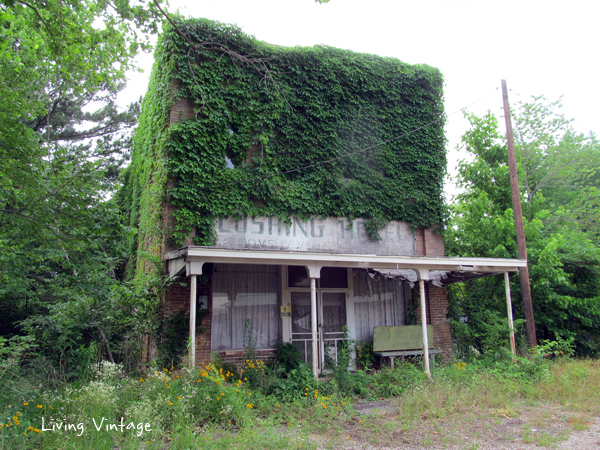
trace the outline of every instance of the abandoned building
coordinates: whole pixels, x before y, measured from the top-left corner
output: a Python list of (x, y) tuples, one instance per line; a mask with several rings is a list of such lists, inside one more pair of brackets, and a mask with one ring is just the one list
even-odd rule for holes
[(158, 43), (150, 86), (144, 102), (125, 188), (132, 225), (138, 230), (132, 245), (131, 275), (139, 277), (151, 270), (150, 258), (163, 260), (165, 273), (182, 281), (169, 286), (163, 296), (163, 315), (167, 317), (182, 311), (189, 317), (190, 365), (208, 362), (211, 352), (218, 352), (223, 361), (238, 363), (243, 355), (244, 333), (249, 319), (253, 329), (257, 353), (262, 359), (270, 356), (277, 341), (296, 343), (317, 377), (323, 367), (326, 348), (335, 358), (338, 342), (349, 337), (357, 341), (372, 341), (378, 328), (420, 326), (418, 348), (388, 348), (381, 355), (424, 354), (426, 372), (429, 354), (439, 354), (443, 362), (451, 358), (452, 344), (446, 284), (516, 270), (525, 261), (496, 259), (445, 257), (440, 224), (443, 220), (443, 178), (446, 166), (442, 77), (437, 69), (424, 65), (409, 65), (393, 59), (325, 47), (287, 48), (261, 43), (235, 27), (201, 19), (179, 19), (167, 28)]

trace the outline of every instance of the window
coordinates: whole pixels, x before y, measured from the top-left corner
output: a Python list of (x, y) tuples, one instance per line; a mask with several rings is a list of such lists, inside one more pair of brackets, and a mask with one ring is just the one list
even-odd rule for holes
[(356, 341), (373, 341), (373, 328), (379, 326), (395, 326), (406, 325), (406, 309), (404, 295), (404, 283), (394, 279), (388, 279), (378, 275), (373, 279), (365, 270), (354, 270), (354, 303), (356, 334)]
[[(316, 288), (332, 288), (345, 289), (348, 287), (347, 268), (333, 267), (321, 267), (320, 277), (317, 281)], [(308, 272), (304, 266), (288, 266), (288, 287), (310, 287), (310, 279), (308, 276)]]
[(212, 350), (229, 349), (244, 349), (244, 332), (247, 319), (251, 320), (254, 330), (257, 348), (273, 348), (278, 340), (279, 332), (278, 297), (279, 285), (278, 266), (229, 264), (215, 264), (215, 270), (213, 274), (213, 301), (211, 335)]

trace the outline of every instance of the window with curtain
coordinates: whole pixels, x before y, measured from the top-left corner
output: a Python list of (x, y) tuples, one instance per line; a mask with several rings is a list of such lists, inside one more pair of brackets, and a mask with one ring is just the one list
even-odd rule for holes
[(257, 348), (273, 348), (277, 342), (279, 335), (278, 297), (279, 293), (279, 275), (278, 266), (230, 264), (215, 264), (212, 281), (213, 299), (211, 334), (212, 350), (231, 349), (244, 349), (244, 333), (247, 319), (251, 320), (254, 330)]
[(373, 342), (373, 328), (380, 326), (395, 326), (406, 325), (406, 311), (404, 295), (404, 283), (396, 279), (390, 279), (377, 275), (373, 279), (365, 270), (355, 270), (353, 279), (354, 285), (354, 301), (356, 336), (357, 341)]

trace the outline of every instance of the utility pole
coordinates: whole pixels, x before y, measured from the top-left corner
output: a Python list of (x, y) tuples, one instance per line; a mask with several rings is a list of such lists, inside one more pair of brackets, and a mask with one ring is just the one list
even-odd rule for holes
[[(527, 260), (527, 252), (523, 221), (523, 217), (520, 198), (513, 133), (512, 129), (506, 81), (502, 80), (502, 87), (504, 111), (507, 133), (507, 141), (510, 176), (512, 201), (518, 248), (518, 258), (522, 260)], [(519, 267), (521, 290), (523, 300), (528, 342), (530, 348), (536, 347), (537, 341), (531, 295), (528, 267)]]

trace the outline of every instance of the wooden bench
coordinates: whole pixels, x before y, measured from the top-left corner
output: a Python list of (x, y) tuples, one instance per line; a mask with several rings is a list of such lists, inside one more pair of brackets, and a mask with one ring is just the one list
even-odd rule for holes
[[(389, 357), (391, 361), (391, 368), (394, 369), (394, 359), (398, 356), (410, 356), (423, 355), (423, 338), (421, 325), (409, 325), (405, 326), (374, 327), (373, 342), (373, 350), (374, 354), (383, 358)], [(434, 364), (435, 362), (435, 355), (441, 353), (441, 350), (432, 350), (433, 336), (433, 326), (428, 324), (427, 329), (428, 334), (429, 354)]]

